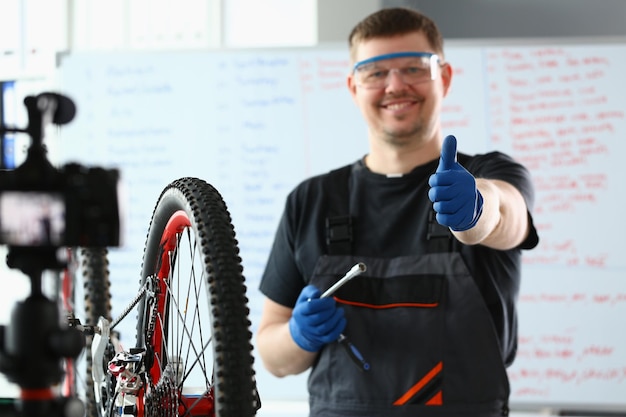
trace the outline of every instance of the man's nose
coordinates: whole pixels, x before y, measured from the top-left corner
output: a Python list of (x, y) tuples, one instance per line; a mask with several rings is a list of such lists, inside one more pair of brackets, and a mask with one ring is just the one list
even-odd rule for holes
[(404, 79), (400, 70), (396, 68), (389, 70), (387, 78), (387, 84), (386, 88), (389, 90), (395, 90), (402, 89), (406, 88), (407, 84)]

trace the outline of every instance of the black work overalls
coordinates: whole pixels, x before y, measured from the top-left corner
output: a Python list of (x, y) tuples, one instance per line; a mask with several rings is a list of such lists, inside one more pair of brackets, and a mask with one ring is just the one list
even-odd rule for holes
[[(310, 417), (337, 417), (341, 416), (380, 417), (439, 416), (492, 417), (508, 415), (509, 384), (497, 336), (484, 300), (459, 253), (450, 249), (451, 235), (447, 228), (437, 225), (433, 215), (429, 227), (429, 246), (427, 254), (392, 258), (367, 258), (351, 255), (349, 250), (350, 230), (349, 217), (333, 216), (328, 223), (329, 253), (318, 260), (311, 282), (323, 291), (339, 279), (357, 262), (366, 263), (367, 271), (347, 284), (335, 293), (335, 298), (345, 310), (348, 325), (344, 332), (370, 365), (370, 371), (364, 372), (354, 365), (339, 343), (331, 343), (322, 349), (309, 377)], [(348, 184), (348, 170), (328, 176), (334, 184)], [(337, 200), (330, 203), (332, 213), (348, 210), (348, 204), (339, 209)], [(348, 195), (344, 190), (335, 190), (337, 195)]]

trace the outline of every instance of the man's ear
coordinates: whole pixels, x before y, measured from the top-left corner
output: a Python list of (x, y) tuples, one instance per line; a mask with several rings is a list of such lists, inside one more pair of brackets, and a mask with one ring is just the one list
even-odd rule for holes
[(353, 73), (351, 73), (347, 75), (346, 82), (347, 87), (354, 101), (355, 100), (356, 102), (356, 90), (357, 88)]
[(441, 65), (440, 70), (440, 75), (442, 79), (443, 91), (443, 96), (446, 97), (449, 91), (453, 74), (453, 70), (450, 64), (449, 63), (445, 63)]

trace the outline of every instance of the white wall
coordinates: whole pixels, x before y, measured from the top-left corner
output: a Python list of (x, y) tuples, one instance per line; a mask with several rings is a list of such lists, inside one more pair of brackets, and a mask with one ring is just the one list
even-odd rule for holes
[(0, 15), (3, 19), (0, 29), (0, 81), (7, 80), (49, 77), (53, 75), (56, 63), (55, 56), (59, 52), (130, 49), (134, 50), (240, 48), (308, 46), (331, 42), (345, 42), (352, 25), (367, 14), (380, 8), (380, 0), (181, 0), (1, 0)]
[(381, 0), (317, 0), (317, 10), (318, 44), (339, 42), (347, 45), (347, 39), (350, 31), (355, 24), (367, 15), (381, 8)]

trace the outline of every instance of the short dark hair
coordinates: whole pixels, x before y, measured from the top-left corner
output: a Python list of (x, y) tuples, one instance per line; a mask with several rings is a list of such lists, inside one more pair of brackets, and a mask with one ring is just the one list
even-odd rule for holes
[(402, 7), (394, 7), (392, 8), (385, 8), (371, 14), (359, 22), (353, 29), (348, 38), (351, 58), (354, 62), (356, 53), (356, 47), (359, 42), (375, 38), (394, 37), (392, 36), (403, 35), (414, 32), (420, 32), (424, 33), (430, 45), (443, 61), (443, 38), (436, 24), (432, 19), (416, 10)]

